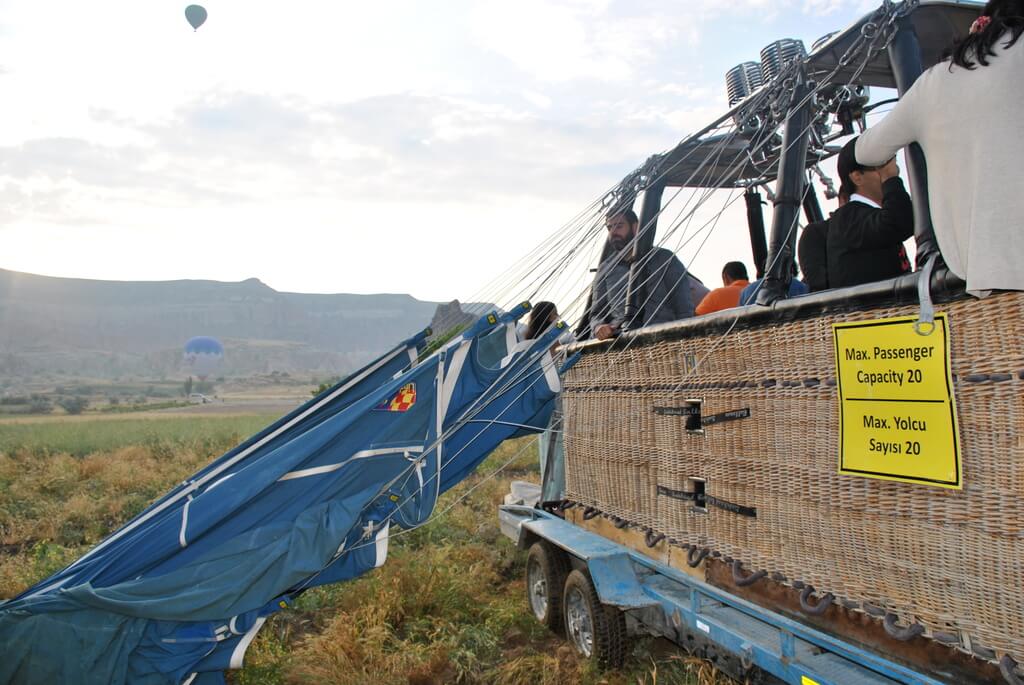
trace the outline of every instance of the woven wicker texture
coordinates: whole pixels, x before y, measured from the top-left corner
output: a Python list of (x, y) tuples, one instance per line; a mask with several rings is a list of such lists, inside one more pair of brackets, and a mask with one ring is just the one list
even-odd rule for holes
[[(566, 485), (569, 499), (666, 534), (678, 544), (697, 544), (741, 560), (747, 568), (777, 572), (847, 600), (865, 602), (898, 615), (901, 623), (922, 623), (928, 633), (957, 632), (965, 649), (981, 645), (1024, 662), (1024, 385), (1024, 294), (1007, 293), (980, 300), (960, 300), (937, 308), (950, 314), (952, 363), (963, 457), (963, 491), (838, 475), (838, 415), (832, 323), (916, 314), (915, 307), (883, 308), (837, 314), (720, 335), (632, 345), (621, 351), (587, 353), (566, 376), (563, 403), (566, 419)], [(681, 406), (686, 399), (701, 399), (705, 416), (749, 407), (751, 418), (707, 426), (703, 433), (687, 433), (685, 417), (655, 414), (655, 406)], [(707, 495), (757, 510), (754, 518), (709, 505), (705, 514), (679, 494), (694, 490), (695, 478), (704, 480)]]

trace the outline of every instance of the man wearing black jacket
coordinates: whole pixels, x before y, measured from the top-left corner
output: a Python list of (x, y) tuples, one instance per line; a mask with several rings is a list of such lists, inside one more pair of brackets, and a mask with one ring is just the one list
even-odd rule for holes
[(845, 145), (839, 155), (838, 168), (842, 188), (848, 192), (850, 201), (833, 213), (828, 222), (827, 248), (828, 284), (833, 288), (862, 284), (895, 277), (912, 270), (902, 242), (914, 234), (912, 201), (899, 176), (899, 171), (894, 158), (882, 167), (865, 167), (857, 163), (854, 151), (856, 138)]
[(677, 320), (694, 316), (694, 307), (690, 295), (691, 286), (686, 269), (674, 253), (664, 248), (654, 247), (638, 262), (639, 272), (636, 279), (639, 291), (633, 295), (639, 311), (632, 322), (626, 321), (627, 293), (630, 268), (628, 249), (638, 232), (639, 219), (631, 209), (612, 209), (606, 218), (608, 237), (606, 249), (592, 286), (589, 316), (590, 334), (600, 341), (616, 336), (627, 323), (631, 323), (637, 327)]

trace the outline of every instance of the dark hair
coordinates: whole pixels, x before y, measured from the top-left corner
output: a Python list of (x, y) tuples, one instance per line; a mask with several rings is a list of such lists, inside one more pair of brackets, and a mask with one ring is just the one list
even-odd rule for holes
[(636, 213), (631, 208), (623, 207), (618, 208), (614, 208), (607, 213), (606, 219), (610, 220), (618, 216), (623, 216), (631, 226), (639, 223), (639, 219)]
[(556, 307), (552, 302), (542, 301), (535, 304), (531, 310), (528, 324), (525, 339), (535, 339), (545, 331), (552, 323), (550, 319), (552, 315), (557, 313)]
[(722, 271), (723, 276), (727, 276), (732, 280), (748, 280), (748, 272), (743, 262), (733, 261), (725, 264)]
[(1024, 31), (1024, 0), (988, 0), (980, 16), (991, 18), (986, 27), (975, 33), (971, 33), (953, 45), (950, 52), (950, 70), (954, 64), (972, 71), (975, 67), (974, 58), (982, 66), (988, 66), (988, 58), (996, 55), (993, 47), (1007, 30), (1011, 35), (1003, 47), (1008, 48), (1015, 43)]

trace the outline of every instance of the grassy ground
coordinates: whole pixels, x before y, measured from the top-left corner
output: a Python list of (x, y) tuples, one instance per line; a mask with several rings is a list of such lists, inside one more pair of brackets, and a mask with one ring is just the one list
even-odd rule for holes
[[(238, 685), (289, 683), (398, 684), (485, 683), (542, 685), (560, 683), (713, 683), (717, 677), (708, 665), (686, 658), (659, 640), (636, 641), (626, 671), (599, 674), (578, 660), (567, 644), (535, 622), (526, 605), (523, 577), (525, 556), (497, 531), (496, 509), (512, 478), (536, 478), (535, 450), (521, 442), (504, 444), (475, 475), (441, 499), (438, 511), (446, 512), (421, 529), (394, 537), (386, 565), (350, 583), (314, 589), (304, 594), (295, 606), (272, 617), (249, 649), (244, 669), (229, 676)], [(9, 435), (10, 424), (0, 425), (0, 598), (11, 596), (63, 567), (179, 480), (269, 421), (270, 417), (218, 417), (198, 420), (137, 420), (84, 422), (72, 429), (59, 423), (45, 423)], [(490, 479), (486, 475), (504, 466), (501, 475)]]
[(40, 455), (64, 453), (76, 457), (95, 455), (128, 447), (144, 447), (157, 454), (174, 457), (181, 448), (198, 452), (198, 458), (204, 458), (256, 432), (276, 419), (277, 415), (262, 415), (199, 417), (155, 414), (148, 417), (91, 416), (69, 417), (38, 417), (0, 423), (0, 454), (19, 455), (23, 458), (33, 458)]

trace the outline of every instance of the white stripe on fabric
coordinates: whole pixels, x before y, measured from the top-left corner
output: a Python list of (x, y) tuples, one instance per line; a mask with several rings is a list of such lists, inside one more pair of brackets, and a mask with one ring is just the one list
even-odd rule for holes
[(557, 393), (561, 391), (561, 382), (555, 364), (554, 359), (549, 349), (542, 357), (541, 363), (548, 386), (551, 391)]
[(198, 673), (191, 673), (187, 679), (183, 681), (181, 685), (191, 685), (191, 683), (195, 680), (198, 675)]
[(444, 372), (445, 358), (443, 357), (439, 360), (437, 374), (435, 378), (435, 430), (436, 428), (435, 441), (436, 443), (435, 450), (439, 455), (442, 450), (443, 443), (442, 439), (443, 435), (444, 402), (442, 394)]
[(229, 623), (229, 629), (233, 634), (238, 635), (242, 633), (237, 630), (237, 625), (236, 623), (238, 616), (234, 616), (236, 617), (232, 617)]
[(182, 510), (182, 520), (179, 535), (179, 543), (181, 548), (185, 548), (187, 546), (186, 537), (186, 531), (188, 520), (188, 514), (190, 505), (194, 498), (190, 495)]
[(532, 338), (528, 340), (524, 340), (517, 343), (509, 349), (508, 354), (501, 360), (500, 367), (504, 368), (515, 359), (516, 355), (525, 350), (529, 349), (533, 345), (534, 341)]
[(388, 551), (389, 531), (390, 523), (385, 523), (383, 527), (377, 532), (375, 540), (375, 550), (376, 556), (374, 568), (378, 568), (384, 564), (386, 560)]
[(243, 664), (245, 653), (247, 649), (259, 630), (266, 621), (266, 617), (261, 617), (256, 620), (253, 626), (241, 639), (233, 651), (230, 659), (229, 668), (234, 669), (241, 669)]
[[(120, 529), (70, 565), (67, 570), (72, 569), (147, 521), (179, 501), (222, 473), (282, 433), (317, 411), (322, 407), (360, 382), (392, 360), (408, 348), (395, 348), (395, 350), (346, 384), (290, 421), (220, 466), (186, 489)], [(58, 581), (31, 594), (30, 597), (45, 593), (63, 584), (64, 581)]]
[(235, 475), (235, 473), (231, 473), (224, 476), (213, 483), (204, 491), (209, 492), (215, 488)]
[(404, 452), (422, 452), (424, 448), (420, 446), (383, 448), (359, 451), (343, 462), (289, 472), (280, 477), (278, 481), (284, 481), (329, 473), (340, 469), (348, 463), (354, 460)]
[(439, 417), (439, 422), (443, 423), (450, 402), (469, 351), (471, 344), (467, 342), (460, 346), (453, 354), (451, 362), (444, 374), (444, 380), (441, 393), (442, 395), (442, 410)]

